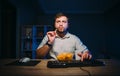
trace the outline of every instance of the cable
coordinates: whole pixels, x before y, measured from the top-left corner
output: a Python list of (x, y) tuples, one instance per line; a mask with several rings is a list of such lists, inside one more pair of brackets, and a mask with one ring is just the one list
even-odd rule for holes
[(88, 76), (92, 76), (91, 75), (89, 71), (84, 69), (81, 67), (80, 68), (81, 70), (86, 72), (88, 75)]

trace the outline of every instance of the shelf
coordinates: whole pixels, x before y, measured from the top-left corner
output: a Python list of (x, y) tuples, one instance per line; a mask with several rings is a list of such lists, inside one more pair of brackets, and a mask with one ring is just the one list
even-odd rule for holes
[(24, 25), (23, 27), (22, 25), (21, 32), (21, 55), (22, 57), (27, 55), (25, 54), (27, 53), (31, 54), (31, 55), (34, 60), (35, 56), (35, 52), (38, 46), (44, 37), (46, 35), (47, 31), (53, 30), (51, 25)]

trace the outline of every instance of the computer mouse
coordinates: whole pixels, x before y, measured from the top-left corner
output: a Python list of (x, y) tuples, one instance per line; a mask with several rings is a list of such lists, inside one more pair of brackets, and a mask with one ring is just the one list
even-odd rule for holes
[(18, 61), (24, 63), (31, 61), (30, 60), (30, 58), (26, 57), (22, 58)]

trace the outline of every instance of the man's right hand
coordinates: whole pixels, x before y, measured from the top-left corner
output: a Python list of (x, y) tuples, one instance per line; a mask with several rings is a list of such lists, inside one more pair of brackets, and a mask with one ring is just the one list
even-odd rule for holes
[(56, 32), (54, 31), (51, 31), (47, 32), (48, 39), (48, 43), (51, 44), (53, 44), (54, 41), (56, 36)]

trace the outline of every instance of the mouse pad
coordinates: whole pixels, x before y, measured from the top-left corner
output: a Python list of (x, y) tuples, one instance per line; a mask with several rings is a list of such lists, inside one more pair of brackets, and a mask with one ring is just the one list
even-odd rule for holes
[(19, 60), (15, 61), (14, 61), (5, 65), (10, 66), (34, 66), (38, 64), (38, 63), (42, 61), (31, 61), (23, 63), (24, 62), (19, 62)]

